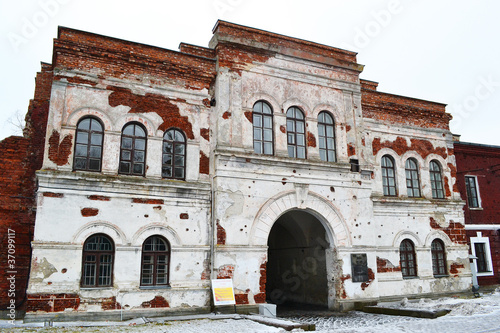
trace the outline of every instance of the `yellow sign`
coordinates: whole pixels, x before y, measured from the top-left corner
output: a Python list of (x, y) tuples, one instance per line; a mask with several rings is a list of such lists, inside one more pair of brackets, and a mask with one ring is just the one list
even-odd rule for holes
[(212, 280), (212, 287), (214, 299), (214, 305), (234, 305), (235, 303), (234, 289), (233, 288), (232, 279), (219, 279), (215, 280)]

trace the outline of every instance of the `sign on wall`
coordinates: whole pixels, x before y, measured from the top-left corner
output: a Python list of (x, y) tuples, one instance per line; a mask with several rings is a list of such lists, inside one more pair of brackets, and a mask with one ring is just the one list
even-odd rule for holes
[(212, 288), (214, 300), (214, 306), (223, 305), (235, 305), (235, 299), (233, 286), (232, 279), (218, 279), (214, 280), (211, 280), (212, 284)]
[(365, 282), (369, 280), (368, 271), (367, 260), (367, 256), (364, 252), (363, 254), (351, 254), (352, 277), (352, 281), (355, 282)]

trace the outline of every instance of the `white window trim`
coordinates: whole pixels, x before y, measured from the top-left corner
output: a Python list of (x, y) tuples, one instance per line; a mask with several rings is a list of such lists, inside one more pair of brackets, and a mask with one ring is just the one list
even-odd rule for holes
[(470, 238), (471, 246), (471, 251), (473, 256), (476, 256), (475, 251), (475, 243), (484, 243), (485, 245), (486, 262), (487, 266), (488, 272), (477, 272), (478, 271), (477, 266), (477, 260), (474, 261), (476, 267), (477, 276), (493, 276), (494, 274), (493, 268), (492, 265), (492, 260), (490, 246), (489, 238), (487, 237), (482, 237), (482, 232), (477, 232), (477, 237), (472, 237)]
[[(483, 210), (482, 205), (480, 193), (478, 181), (477, 176), (473, 175), (465, 175), (465, 177), (469, 177), (474, 178), (475, 184), (476, 192), (478, 203), (478, 207), (467, 207), (471, 210)], [(469, 200), (468, 196), (467, 198), (467, 202)], [(467, 194), (467, 189), (466, 191), (466, 196)], [(467, 183), (466, 181), (466, 185), (467, 187)]]

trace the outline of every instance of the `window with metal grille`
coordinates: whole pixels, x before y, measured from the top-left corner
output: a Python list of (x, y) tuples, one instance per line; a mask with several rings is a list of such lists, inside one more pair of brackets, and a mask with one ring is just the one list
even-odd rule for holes
[(112, 286), (112, 279), (114, 255), (114, 246), (112, 240), (107, 236), (103, 234), (96, 234), (87, 239), (83, 246), (82, 265), (82, 271), (81, 286), (90, 288), (95, 287), (107, 287)]
[(394, 159), (389, 155), (384, 155), (381, 160), (382, 177), (383, 189), (384, 196), (396, 196), (396, 185), (395, 170), (395, 166)]
[(335, 137), (335, 127), (334, 120), (331, 114), (326, 111), (321, 111), (318, 116), (318, 127), (319, 147), (319, 151), (321, 160), (331, 162), (336, 162)]
[(104, 134), (103, 130), (103, 126), (98, 119), (91, 117), (85, 117), (78, 122), (76, 132), (76, 136), (74, 152), (74, 159), (73, 166), (74, 170), (97, 171), (101, 171), (101, 167), (103, 144), (103, 138)]
[(432, 262), (433, 272), (434, 276), (443, 276), (447, 275), (446, 262), (446, 257), (444, 245), (442, 241), (436, 238), (431, 244), (431, 250)]
[(305, 159), (306, 157), (306, 148), (305, 125), (305, 118), (303, 112), (299, 108), (294, 106), (289, 108), (287, 112), (287, 139), (288, 153), (289, 157)]
[(480, 208), (478, 192), (477, 181), (476, 177), (472, 176), (465, 176), (465, 180), (468, 205), (469, 208)]
[(184, 180), (185, 179), (186, 161), (186, 140), (184, 135), (179, 129), (170, 129), (165, 132), (163, 139), (162, 169), (162, 178), (168, 178)]
[(143, 244), (142, 253), (141, 282), (141, 286), (155, 286), (168, 285), (169, 283), (170, 246), (167, 240), (160, 236), (152, 236), (147, 238)]
[(406, 177), (407, 193), (408, 197), (421, 197), (420, 190), (419, 175), (418, 164), (416, 160), (412, 158), (406, 159), (405, 168)]
[(417, 272), (416, 257), (414, 245), (412, 241), (408, 239), (406, 239), (401, 242), (400, 247), (400, 262), (401, 270), (403, 277), (407, 278), (412, 277), (417, 277)]
[(443, 199), (444, 197), (444, 193), (442, 177), (441, 168), (440, 163), (435, 160), (434, 160), (432, 161), (431, 161), (429, 166), (431, 183), (432, 195), (433, 199)]
[(253, 136), (254, 152), (259, 154), (272, 155), (274, 154), (274, 147), (273, 124), (273, 112), (271, 106), (267, 103), (263, 101), (259, 101), (254, 105), (252, 114), (253, 120)]
[(146, 149), (147, 139), (146, 131), (139, 123), (130, 123), (125, 126), (122, 131), (121, 142), (120, 157), (119, 174), (134, 175), (145, 176)]

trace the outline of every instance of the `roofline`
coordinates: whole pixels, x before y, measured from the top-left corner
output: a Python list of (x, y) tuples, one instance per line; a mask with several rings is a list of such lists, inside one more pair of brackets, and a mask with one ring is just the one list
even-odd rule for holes
[(500, 146), (494, 145), (485, 144), (475, 143), (469, 142), (457, 141), (453, 143), (455, 144), (454, 145), (458, 144), (462, 144), (464, 145), (474, 147), (472, 146), (487, 148), (500, 149)]

